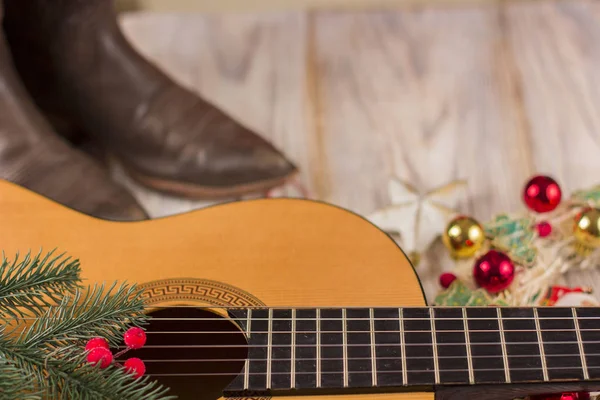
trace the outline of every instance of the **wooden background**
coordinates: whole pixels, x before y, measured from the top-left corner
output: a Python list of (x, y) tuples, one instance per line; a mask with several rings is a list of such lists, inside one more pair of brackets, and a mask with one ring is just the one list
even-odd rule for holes
[[(522, 209), (521, 190), (527, 178), (537, 173), (550, 174), (558, 180), (566, 192), (600, 183), (600, 3), (589, 0), (573, 0), (566, 2), (503, 3), (495, 6), (431, 7), (413, 10), (288, 12), (222, 15), (137, 13), (123, 15), (123, 29), (136, 47), (180, 82), (191, 87), (281, 147), (302, 169), (301, 179), (316, 197), (366, 215), (389, 204), (385, 185), (392, 173), (425, 191), (455, 179), (468, 179), (469, 193), (459, 210), (485, 221), (495, 213)], [(131, 184), (118, 170), (114, 173), (131, 187), (154, 217), (186, 211), (207, 205), (157, 195)], [(430, 299), (437, 292), (437, 275), (452, 266), (439, 242), (424, 257), (418, 270)], [(594, 285), (600, 295), (600, 280), (597, 271), (570, 273), (569, 284)]]
[[(426, 5), (453, 5), (476, 4), (496, 4), (507, 0), (251, 0), (172, 0), (114, 0), (119, 10), (145, 10), (163, 12), (191, 12), (238, 11), (291, 10), (357, 8), (388, 7), (407, 7)], [(509, 1), (539, 1), (537, 0), (508, 0)]]

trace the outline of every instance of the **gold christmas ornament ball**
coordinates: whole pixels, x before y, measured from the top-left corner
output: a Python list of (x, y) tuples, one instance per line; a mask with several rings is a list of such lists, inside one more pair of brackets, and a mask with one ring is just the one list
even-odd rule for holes
[(452, 256), (456, 258), (468, 258), (473, 256), (483, 246), (485, 239), (485, 235), (482, 226), (473, 218), (465, 216), (459, 216), (450, 221), (445, 230), (443, 236), (443, 241)]
[(575, 219), (574, 234), (575, 238), (579, 244), (591, 248), (596, 248), (600, 247), (600, 209), (597, 208), (587, 207), (580, 212)]

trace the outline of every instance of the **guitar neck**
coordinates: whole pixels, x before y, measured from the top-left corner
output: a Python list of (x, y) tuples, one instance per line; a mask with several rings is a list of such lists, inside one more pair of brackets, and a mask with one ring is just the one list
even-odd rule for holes
[(229, 311), (247, 335), (248, 355), (244, 369), (225, 392), (231, 395), (245, 393), (266, 394), (295, 390), (320, 391), (346, 393), (429, 386), (537, 383), (553, 383), (595, 380), (600, 379), (600, 308), (438, 308), (417, 308), (238, 309)]

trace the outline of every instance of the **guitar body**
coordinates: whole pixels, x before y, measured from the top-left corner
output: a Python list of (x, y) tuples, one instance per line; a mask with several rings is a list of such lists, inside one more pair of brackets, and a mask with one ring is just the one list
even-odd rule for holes
[[(18, 253), (57, 250), (80, 260), (85, 284), (120, 281), (140, 284), (149, 306), (168, 314), (168, 307), (186, 306), (215, 307), (212, 316), (220, 315), (219, 307), (249, 307), (266, 305), (272, 307), (372, 307), (425, 306), (425, 301), (419, 281), (407, 258), (390, 238), (363, 218), (338, 208), (321, 203), (287, 199), (258, 200), (220, 205), (181, 215), (143, 222), (123, 223), (102, 221), (80, 214), (3, 180), (0, 184), (0, 225), (3, 229), (2, 249), (9, 258)], [(212, 379), (188, 377), (182, 380), (162, 380), (183, 398), (217, 400), (226, 383)], [(301, 396), (305, 400), (431, 400), (434, 393), (405, 393), (333, 396)], [(237, 328), (223, 316), (223, 321), (228, 322), (230, 333)], [(141, 357), (169, 357), (163, 353)], [(177, 308), (182, 312), (193, 312), (193, 308)]]

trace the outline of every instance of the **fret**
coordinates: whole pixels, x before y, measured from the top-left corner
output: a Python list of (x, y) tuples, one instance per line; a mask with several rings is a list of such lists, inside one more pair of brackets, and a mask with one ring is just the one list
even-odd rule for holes
[(538, 317), (538, 321), (541, 333), (544, 355), (548, 372), (548, 378), (551, 380), (580, 380), (584, 379), (584, 369), (582, 363), (583, 356), (580, 351), (580, 344), (575, 326), (574, 315), (571, 308), (565, 308), (553, 307), (551, 308), (540, 308), (535, 310)]
[(547, 367), (545, 354), (544, 350), (543, 341), (542, 335), (540, 329), (540, 325), (537, 308), (533, 308), (535, 326), (538, 342), (540, 354), (542, 366), (543, 377), (545, 381), (549, 380)]
[(377, 381), (377, 385), (381, 387), (398, 387), (404, 384), (403, 376), (405, 376), (406, 372), (403, 361), (405, 361), (402, 350), (403, 337), (400, 323), (401, 310), (396, 308), (387, 309), (378, 309), (373, 310), (373, 315), (374, 319), (373, 323), (375, 332), (373, 344), (375, 347), (375, 368)]
[(316, 333), (317, 331), (316, 340), (316, 380), (316, 388), (320, 388), (322, 384), (321, 363), (321, 334), (320, 330), (321, 322), (321, 316), (320, 309), (316, 309)]
[(255, 309), (252, 313), (252, 319), (250, 332), (251, 338), (249, 342), (248, 354), (249, 364), (248, 372), (249, 376), (247, 389), (250, 391), (264, 391), (267, 386), (267, 364), (268, 353), (267, 349), (268, 345), (269, 319), (270, 310), (262, 309)]
[(407, 379), (409, 385), (431, 385), (435, 380), (432, 335), (428, 334), (431, 329), (429, 308), (405, 308), (403, 311), (404, 336), (406, 348), (405, 348)]
[[(236, 322), (244, 334), (245, 340), (244, 344), (247, 344), (249, 336), (248, 331), (249, 323), (251, 316), (252, 309), (236, 309), (228, 311), (228, 313), (230, 318), (236, 321)], [(227, 388), (227, 390), (234, 391), (240, 391), (247, 390), (248, 386), (248, 359), (246, 355), (243, 356), (246, 357), (242, 370), (232, 381)], [(187, 324), (188, 321), (183, 321)], [(172, 373), (172, 370), (168, 372)]]
[(294, 380), (296, 389), (314, 389), (320, 387), (320, 369), (319, 336), (318, 323), (320, 310), (298, 309), (296, 312), (296, 327), (295, 344), (296, 342), (295, 357), (296, 361), (295, 366), (296, 375)]
[(320, 341), (321, 363), (321, 387), (326, 388), (339, 388), (344, 387), (344, 348), (343, 344), (344, 340), (342, 317), (342, 309), (320, 309)]
[(269, 322), (271, 326), (270, 331), (270, 344), (271, 350), (268, 356), (270, 367), (267, 371), (267, 388), (278, 389), (290, 389), (292, 386), (292, 351), (295, 350), (293, 344), (292, 310), (286, 309), (276, 309), (271, 311)]
[(348, 309), (347, 312), (347, 343), (348, 347), (347, 354), (349, 358), (348, 365), (349, 371), (349, 387), (357, 388), (362, 387), (371, 387), (375, 385), (372, 379), (373, 374), (371, 353), (372, 351), (370, 327), (371, 327), (369, 309), (363, 308), (361, 309)]
[(408, 381), (406, 363), (406, 352), (404, 328), (403, 319), (404, 321), (403, 311), (400, 307), (399, 311), (399, 333), (401, 348), (401, 352), (402, 374), (402, 382), (404, 386), (408, 385)]
[(467, 359), (469, 378), (469, 383), (474, 385), (475, 381), (474, 378), (474, 374), (472, 362), (472, 358), (470, 341), (468, 325), (467, 321), (468, 321), (465, 307), (462, 307), (461, 312), (462, 319), (464, 330), (465, 341), (466, 347)]
[(470, 382), (473, 370), (469, 363), (467, 347), (465, 340), (465, 327), (463, 313), (464, 309), (456, 308), (434, 308), (435, 322), (433, 325), (434, 339), (434, 351), (434, 355), (438, 360), (439, 378), (443, 384), (466, 384)]
[(581, 363), (585, 380), (590, 380), (586, 359), (583, 344), (580, 326), (578, 319), (577, 308), (572, 308), (571, 310), (574, 321), (574, 325), (576, 330), (576, 334), (580, 356)]
[(291, 351), (290, 374), (290, 388), (294, 389), (296, 386), (295, 374), (296, 358), (296, 309), (292, 309), (291, 314)]
[(439, 359), (438, 360), (436, 331), (435, 327), (436, 323), (434, 321), (434, 312), (430, 309), (430, 324), (432, 344), (433, 357), (434, 367), (434, 372), (435, 384), (439, 384), (440, 382)]
[(511, 381), (510, 373), (509, 372), (508, 355), (506, 347), (506, 342), (504, 330), (504, 325), (501, 314), (500, 308), (496, 308), (497, 317), (498, 321), (499, 329), (499, 334), (501, 342), (503, 362), (505, 374), (505, 379), (506, 383), (510, 383)]
[(371, 376), (372, 382), (372, 386), (377, 387), (378, 385), (377, 374), (376, 351), (375, 333), (374, 318), (374, 309), (370, 307), (369, 312), (369, 319), (370, 341), (371, 347), (370, 352), (371, 364), (372, 378)]
[(267, 360), (266, 383), (266, 387), (267, 389), (271, 388), (271, 380), (272, 358), (272, 338), (273, 310), (269, 308), (268, 313), (268, 317), (267, 340)]
[[(244, 370), (244, 383), (243, 387), (245, 391), (249, 389), (249, 356), (246, 360)], [(248, 309), (247, 313), (246, 326), (247, 339), (249, 340), (250, 338), (251, 332), (252, 310), (253, 309)]]
[(504, 333), (506, 344), (511, 381), (513, 383), (539, 382), (546, 378), (547, 370), (544, 366), (540, 350), (544, 350), (541, 341), (541, 336), (538, 336), (539, 328), (532, 308), (503, 308), (501, 312), (503, 320)]
[(583, 307), (576, 309), (576, 318), (580, 331), (583, 344), (583, 352), (585, 357), (586, 369), (590, 379), (600, 379), (600, 308)]
[(347, 310), (342, 308), (342, 327), (343, 333), (342, 342), (343, 348), (342, 346), (343, 358), (343, 386), (348, 387), (349, 376), (348, 375), (348, 352), (347, 329)]
[(506, 383), (506, 377), (503, 351), (501, 343), (502, 341), (499, 332), (499, 320), (497, 311), (491, 307), (488, 308), (466, 308), (467, 320), (469, 334), (470, 348), (472, 359), (473, 371), (475, 383)]

